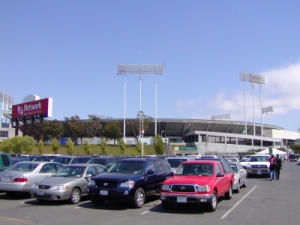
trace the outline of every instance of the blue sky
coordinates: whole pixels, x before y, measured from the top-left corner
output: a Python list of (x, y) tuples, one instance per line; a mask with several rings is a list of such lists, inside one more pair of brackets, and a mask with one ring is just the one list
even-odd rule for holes
[[(42, 98), (53, 97), (53, 119), (61, 120), (76, 115), (85, 120), (91, 114), (116, 118), (123, 118), (124, 110), (124, 77), (116, 74), (117, 64), (165, 64), (165, 74), (157, 76), (157, 118), (211, 119), (211, 115), (230, 114), (233, 121), (244, 121), (244, 83), (239, 79), (241, 71), (265, 76), (266, 85), (262, 85), (262, 107), (274, 106), (274, 112), (263, 116), (264, 123), (276, 125), (292, 131), (297, 131), (300, 126), (300, 49), (300, 2), (296, 0), (257, 0), (245, 1), (189, 0), (185, 1), (173, 0), (126, 0), (96, 1), (58, 0), (46, 1), (0, 0), (0, 90), (14, 97), (14, 104), (19, 104), (27, 94), (35, 94)], [(140, 88), (139, 75), (127, 75), (126, 117), (134, 118), (139, 110), (140, 96)], [(155, 117), (155, 75), (142, 75), (142, 110), (150, 116)], [(247, 121), (253, 122), (253, 95), (251, 83), (247, 82), (245, 86), (246, 92), (246, 111)], [(254, 89), (254, 104), (255, 122), (260, 124), (260, 89), (257, 85)]]

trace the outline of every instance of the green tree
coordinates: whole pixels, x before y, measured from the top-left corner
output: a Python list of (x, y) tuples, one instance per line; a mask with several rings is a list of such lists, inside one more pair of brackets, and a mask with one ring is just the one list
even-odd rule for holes
[(0, 146), (1, 147), (0, 150), (1, 151), (5, 153), (10, 153), (12, 146), (11, 147), (11, 142), (10, 138), (6, 138), (8, 139), (3, 139)]
[(154, 145), (155, 151), (157, 155), (163, 155), (165, 151), (165, 145), (162, 140), (162, 138), (158, 133), (154, 138)]
[(105, 139), (102, 139), (100, 147), (101, 147), (101, 151), (102, 155), (106, 155), (107, 153), (106, 149), (107, 151), (107, 143)]
[(122, 135), (120, 124), (118, 121), (111, 121), (109, 122), (105, 125), (104, 132), (105, 137), (109, 139), (113, 139), (114, 141), (114, 146), (115, 144), (115, 140), (119, 139), (123, 136)]
[[(136, 119), (130, 119), (126, 120), (126, 132), (134, 133), (132, 135), (138, 139), (139, 134), (140, 135), (141, 124), (142, 120), (140, 116), (138, 114)], [(147, 131), (149, 126), (149, 122), (153, 120), (153, 118), (148, 116), (144, 116), (143, 121), (143, 130), (146, 131)]]
[(51, 144), (50, 143), (51, 147), (51, 148), (53, 152), (53, 154), (58, 154), (59, 144), (56, 138), (53, 138)]
[(66, 117), (65, 118), (66, 122), (65, 126), (70, 133), (70, 137), (71, 135), (73, 142), (74, 140), (76, 144), (77, 142), (77, 138), (79, 138), (81, 139), (81, 143), (83, 143), (82, 141), (83, 137), (87, 136), (87, 133), (85, 128), (85, 124), (80, 118), (78, 115), (75, 115), (70, 118)]
[(300, 153), (300, 145), (295, 144), (291, 144), (290, 147), (295, 153)]
[(69, 155), (73, 155), (74, 150), (74, 146), (71, 138), (68, 138), (66, 145), (67, 151)]
[(27, 154), (33, 153), (32, 152), (35, 145), (35, 143), (33, 137), (26, 135), (24, 136), (23, 136), (21, 144), (22, 146), (21, 148), (24, 153)]
[(124, 155), (126, 147), (126, 145), (123, 138), (121, 138), (119, 143), (121, 155)]
[(84, 152), (88, 155), (92, 154), (91, 153), (91, 149), (89, 144), (87, 140), (85, 140), (84, 143)]
[(11, 139), (11, 149), (13, 153), (17, 154), (21, 154), (22, 152), (22, 137), (20, 136), (16, 136), (12, 138)]
[(37, 145), (38, 150), (40, 155), (42, 154), (44, 148), (44, 144), (42, 139), (40, 139)]
[(91, 139), (97, 136), (98, 135), (99, 137), (102, 130), (102, 126), (100, 116), (94, 115), (88, 115), (89, 119), (85, 122), (86, 130), (87, 128), (87, 133)]
[(141, 140), (139, 140), (136, 146), (137, 151), (139, 155), (141, 155), (142, 147), (142, 145)]
[(64, 133), (64, 131), (63, 126), (61, 122), (55, 119), (56, 120), (48, 121), (44, 121), (42, 127), (42, 133), (44, 138), (48, 140), (53, 138), (60, 139)]

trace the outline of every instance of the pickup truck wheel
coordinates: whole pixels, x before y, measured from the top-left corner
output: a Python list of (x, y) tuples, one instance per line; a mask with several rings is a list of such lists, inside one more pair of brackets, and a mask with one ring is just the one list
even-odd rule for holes
[(138, 188), (135, 193), (134, 198), (132, 204), (133, 207), (138, 208), (142, 208), (144, 204), (145, 200), (145, 193), (143, 189), (142, 188)]
[(232, 198), (232, 193), (233, 193), (232, 189), (232, 185), (230, 184), (228, 192), (225, 193), (225, 198), (229, 200)]
[(78, 188), (74, 188), (71, 193), (71, 195), (69, 199), (69, 202), (72, 204), (78, 204), (80, 202), (81, 196), (81, 192)]
[(217, 198), (217, 194), (215, 190), (212, 196), (211, 202), (209, 203), (207, 207), (207, 211), (212, 212), (214, 212), (217, 208), (217, 203), (218, 199)]

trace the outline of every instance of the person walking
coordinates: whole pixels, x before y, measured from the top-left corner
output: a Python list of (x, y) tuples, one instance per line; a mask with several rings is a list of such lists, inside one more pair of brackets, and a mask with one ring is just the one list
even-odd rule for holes
[(282, 168), (282, 161), (278, 153), (276, 156), (276, 180), (279, 180), (280, 175), (280, 171)]
[(274, 180), (275, 178), (276, 164), (276, 160), (274, 156), (275, 155), (271, 155), (271, 158), (269, 159), (270, 165), (270, 181)]

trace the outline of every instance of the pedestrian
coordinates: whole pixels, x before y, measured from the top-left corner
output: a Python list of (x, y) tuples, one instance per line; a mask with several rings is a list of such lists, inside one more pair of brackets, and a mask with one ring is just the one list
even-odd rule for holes
[(274, 156), (275, 155), (271, 155), (271, 158), (269, 159), (270, 165), (270, 181), (274, 180), (275, 179), (276, 167), (276, 160)]
[(279, 154), (277, 154), (276, 157), (276, 180), (279, 180), (280, 172), (280, 171), (282, 168), (282, 161), (280, 157), (279, 158)]

